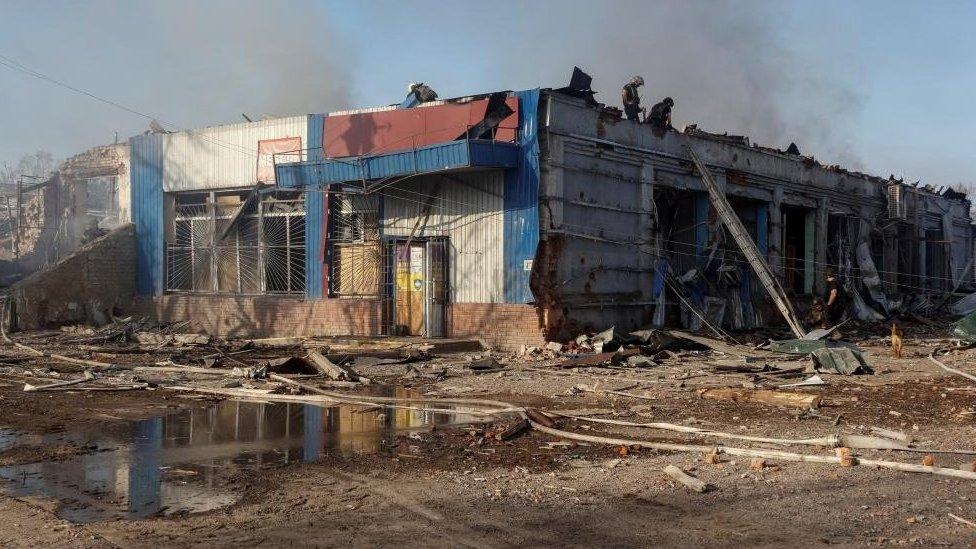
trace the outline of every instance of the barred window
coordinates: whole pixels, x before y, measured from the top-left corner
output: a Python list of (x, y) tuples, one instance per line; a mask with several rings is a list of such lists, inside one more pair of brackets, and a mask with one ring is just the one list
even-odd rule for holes
[(305, 293), (305, 200), (299, 193), (243, 191), (230, 193), (188, 193), (175, 196), (170, 237), (167, 243), (167, 290), (177, 292), (237, 294), (288, 293)]

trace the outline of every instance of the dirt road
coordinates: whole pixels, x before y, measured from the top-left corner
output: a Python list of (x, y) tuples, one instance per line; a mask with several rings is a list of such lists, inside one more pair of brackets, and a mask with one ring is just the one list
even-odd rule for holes
[[(212, 427), (204, 446), (193, 446), (200, 433), (228, 413), (227, 405), (181, 398), (170, 391), (31, 395), (9, 380), (0, 389), (4, 411), (0, 439), (0, 474), (39, 460), (44, 466), (22, 473), (52, 479), (58, 467), (71, 467), (90, 484), (82, 495), (62, 490), (59, 496), (19, 493), (17, 479), (0, 481), (0, 543), (4, 546), (158, 547), (207, 546), (475, 546), (774, 546), (867, 545), (970, 546), (976, 542), (976, 529), (948, 516), (976, 520), (976, 482), (870, 468), (769, 461), (758, 469), (747, 459), (726, 458), (708, 464), (705, 455), (570, 444), (533, 431), (503, 442), (490, 435), (508, 424), (444, 425), (425, 423), (416, 429), (372, 431), (366, 414), (385, 412), (339, 412), (324, 419), (326, 439), (309, 455), (309, 439), (273, 438), (276, 427), (255, 428), (259, 438), (245, 434), (244, 408), (236, 407), (234, 444), (222, 442)], [(939, 450), (976, 447), (976, 392), (962, 379), (946, 378), (926, 363), (921, 346), (900, 360), (887, 359), (882, 348), (869, 351), (878, 373), (856, 378), (827, 376), (828, 386), (803, 390), (823, 395), (823, 407), (811, 413), (753, 404), (700, 399), (695, 388), (713, 385), (714, 376), (698, 375), (702, 360), (671, 369), (545, 371), (539, 364), (511, 361), (504, 371), (489, 374), (459, 373), (437, 379), (397, 378), (425, 393), (497, 399), (549, 409), (572, 409), (630, 421), (664, 421), (735, 433), (802, 438), (833, 433), (866, 433), (874, 426), (910, 434), (917, 446)], [(70, 509), (132, 505), (147, 426), (162, 416), (157, 483), (164, 501), (230, 495), (232, 503), (201, 512), (188, 512), (163, 503), (150, 515), (76, 523), (64, 519)], [(564, 421), (560, 427), (578, 432), (650, 438), (647, 430)], [(705, 494), (693, 493), (660, 472), (666, 465), (676, 465), (712, 486)], [(582, 382), (612, 389), (634, 383), (626, 379), (640, 379), (640, 398), (572, 390)], [(291, 410), (284, 416), (292, 438), (300, 424), (306, 434), (318, 415)], [(920, 464), (925, 453), (864, 451), (863, 455)], [(937, 466), (959, 468), (975, 456), (933, 453)], [(328, 430), (342, 420), (366, 425), (356, 432)], [(92, 464), (116, 460), (110, 482)], [(976, 355), (969, 350), (951, 358), (964, 368)], [(654, 433), (655, 440), (690, 441), (684, 435)], [(279, 408), (266, 407), (260, 421), (271, 422)], [(829, 450), (789, 448), (794, 451), (826, 454)], [(383, 366), (368, 373), (382, 378)], [(205, 453), (223, 451), (219, 459)]]

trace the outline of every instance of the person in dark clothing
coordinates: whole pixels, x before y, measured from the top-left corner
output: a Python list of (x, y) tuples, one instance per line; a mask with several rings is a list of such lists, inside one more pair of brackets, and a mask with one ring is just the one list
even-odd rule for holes
[(829, 328), (838, 324), (843, 318), (846, 311), (847, 301), (847, 296), (842, 284), (839, 281), (834, 270), (827, 268), (824, 273), (825, 282), (826, 282), (823, 298), (823, 315), (822, 328)]
[(652, 125), (652, 131), (657, 135), (663, 135), (667, 130), (672, 129), (671, 120), (671, 113), (674, 102), (672, 98), (667, 97), (660, 102), (654, 105), (647, 117), (646, 121)]
[(634, 76), (629, 83), (624, 86), (622, 90), (622, 100), (623, 106), (627, 119), (632, 120), (639, 121), (639, 116), (642, 111), (640, 104), (640, 100), (638, 88), (644, 84), (644, 79), (640, 76)]

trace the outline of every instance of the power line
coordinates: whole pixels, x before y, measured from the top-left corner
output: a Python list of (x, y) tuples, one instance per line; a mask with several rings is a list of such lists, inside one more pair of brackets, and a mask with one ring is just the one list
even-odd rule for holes
[[(84, 89), (75, 86), (30, 68), (0, 53), (0, 66), (20, 72), (74, 92), (151, 121), (156, 121), (172, 127), (179, 127), (179, 125), (169, 122), (161, 117), (148, 114), (127, 106), (111, 99), (106, 98)], [(234, 150), (257, 157), (257, 153), (235, 144), (198, 134), (203, 139), (229, 150)], [(192, 133), (192, 130), (184, 130)]]

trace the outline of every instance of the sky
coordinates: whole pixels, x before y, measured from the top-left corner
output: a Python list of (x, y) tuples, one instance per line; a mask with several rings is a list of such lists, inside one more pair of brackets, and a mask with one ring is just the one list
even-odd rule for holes
[[(674, 97), (674, 126), (694, 123), (709, 131), (749, 135), (755, 142), (784, 149), (791, 141), (823, 162), (933, 184), (976, 184), (967, 131), (976, 125), (976, 39), (970, 27), (976, 16), (976, 3), (872, 1), (721, 2), (625, 0), (454, 1), (440, 5), (389, 1), (288, 0), (44, 1), (0, 0), (0, 164), (14, 164), (22, 155), (45, 149), (61, 159), (89, 147), (142, 133), (154, 117), (169, 129), (193, 128), (251, 118), (319, 112), (400, 102), (410, 81), (425, 81), (443, 97), (506, 89), (563, 86), (577, 64), (593, 76), (597, 99), (616, 106), (621, 85), (637, 73), (646, 79), (642, 93), (648, 106), (664, 96)], [(111, 105), (9, 67), (12, 62), (116, 104)]]

